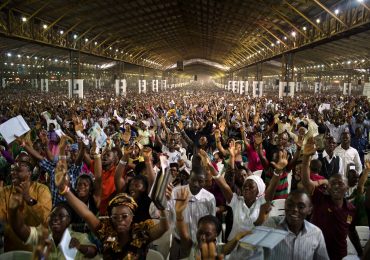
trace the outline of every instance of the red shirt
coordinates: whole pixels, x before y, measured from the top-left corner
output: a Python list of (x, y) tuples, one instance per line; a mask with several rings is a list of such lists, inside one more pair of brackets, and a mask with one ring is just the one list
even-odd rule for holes
[[(252, 145), (246, 145), (246, 152), (248, 160), (248, 168), (253, 172), (258, 170), (262, 170), (264, 169), (259, 157), (258, 153), (257, 153)], [(263, 149), (263, 154), (265, 157), (265, 152)]]
[(115, 174), (116, 166), (112, 166), (108, 171), (103, 171), (102, 174), (102, 188), (101, 201), (100, 205), (99, 210), (101, 216), (106, 215), (107, 215), (107, 209), (110, 197), (115, 191), (115, 185), (114, 178)]
[(342, 208), (337, 207), (332, 201), (330, 195), (327, 195), (318, 189), (315, 189), (313, 195), (312, 194), (313, 211), (311, 222), (322, 230), (324, 237), (328, 254), (331, 260), (339, 260), (347, 255), (347, 243), (346, 239), (350, 228), (354, 228), (355, 208), (351, 203), (346, 200), (345, 199)]

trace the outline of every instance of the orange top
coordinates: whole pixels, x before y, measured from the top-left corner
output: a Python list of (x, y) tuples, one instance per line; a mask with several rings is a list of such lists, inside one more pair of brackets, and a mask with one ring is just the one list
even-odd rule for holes
[(115, 191), (115, 184), (114, 179), (116, 168), (116, 166), (112, 166), (108, 171), (103, 171), (102, 174), (102, 188), (101, 201), (99, 211), (101, 216), (106, 215), (107, 215), (107, 209), (110, 197)]

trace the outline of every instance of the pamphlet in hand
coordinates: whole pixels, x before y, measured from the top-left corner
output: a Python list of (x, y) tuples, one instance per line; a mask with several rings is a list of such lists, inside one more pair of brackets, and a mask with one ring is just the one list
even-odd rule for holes
[(95, 123), (91, 129), (90, 129), (89, 133), (89, 137), (91, 140), (95, 140), (97, 145), (100, 147), (104, 147), (106, 143), (107, 137), (103, 130), (98, 123)]
[(266, 248), (272, 249), (284, 239), (288, 234), (288, 232), (286, 231), (259, 226), (253, 229), (253, 233), (249, 235), (246, 236), (239, 241), (242, 243), (244, 243), (256, 246), (260, 246)]
[(67, 228), (64, 233), (61, 241), (59, 245), (58, 246), (61, 250), (66, 260), (74, 260), (77, 253), (77, 249), (75, 248), (69, 248), (69, 245), (72, 238), (70, 234), (69, 229)]
[(0, 125), (0, 133), (8, 144), (9, 144), (15, 140), (17, 138), (14, 136), (21, 136), (30, 131), (29, 127), (22, 116), (21, 115), (12, 118)]

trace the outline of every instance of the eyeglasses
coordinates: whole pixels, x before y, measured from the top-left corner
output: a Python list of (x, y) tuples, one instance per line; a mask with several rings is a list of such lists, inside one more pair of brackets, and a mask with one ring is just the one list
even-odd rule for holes
[(133, 216), (135, 215), (128, 213), (124, 213), (122, 214), (117, 214), (111, 215), (111, 218), (112, 220), (117, 222), (118, 221), (126, 220), (128, 217)]

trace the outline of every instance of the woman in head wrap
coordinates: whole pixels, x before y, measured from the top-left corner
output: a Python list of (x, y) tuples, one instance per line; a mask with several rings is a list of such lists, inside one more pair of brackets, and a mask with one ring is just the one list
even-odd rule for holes
[(59, 161), (56, 170), (56, 175), (55, 182), (59, 189), (60, 194), (64, 195), (68, 202), (72, 207), (86, 222), (91, 230), (99, 239), (102, 243), (103, 247), (103, 259), (146, 259), (147, 247), (150, 242), (159, 238), (168, 230), (169, 226), (164, 209), (160, 213), (161, 215), (159, 223), (155, 225), (152, 220), (148, 220), (138, 223), (133, 223), (133, 217), (138, 206), (132, 197), (124, 193), (119, 193), (108, 203), (108, 218), (99, 219), (89, 210), (87, 206), (74, 195), (69, 189), (68, 181), (65, 177), (68, 169), (63, 161)]
[[(279, 151), (279, 160), (277, 163), (273, 162), (275, 169), (273, 177), (267, 189), (264, 182), (259, 176), (255, 175), (248, 176), (245, 181), (242, 188), (242, 197), (233, 192), (221, 174), (217, 172), (211, 163), (208, 163), (208, 166), (214, 179), (221, 189), (228, 205), (233, 209), (233, 226), (227, 241), (234, 240), (240, 232), (244, 232), (251, 229), (256, 225), (261, 225), (264, 221), (266, 217), (265, 214), (269, 207), (279, 181), (281, 172), (287, 164), (287, 155), (286, 151)], [(204, 158), (207, 156), (204, 151), (199, 154)], [(210, 162), (208, 158), (204, 159)]]

